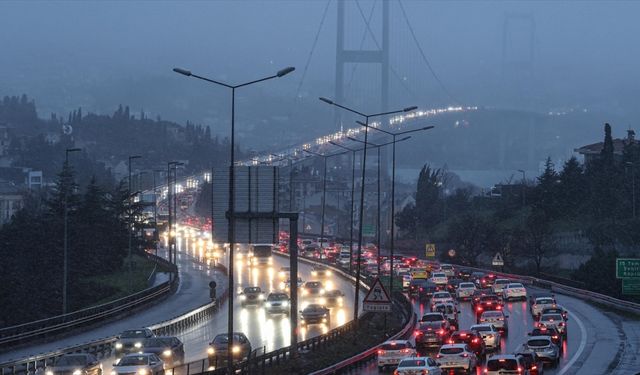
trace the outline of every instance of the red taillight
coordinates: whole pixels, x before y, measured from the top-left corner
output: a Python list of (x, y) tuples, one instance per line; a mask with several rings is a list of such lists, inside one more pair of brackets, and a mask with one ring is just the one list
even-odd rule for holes
[(444, 335), (445, 332), (444, 329), (440, 329), (438, 332), (439, 335)]
[(497, 310), (502, 310), (503, 307), (500, 305), (498, 305), (497, 308)]
[(522, 367), (518, 367), (518, 373), (522, 373), (523, 371)]
[(478, 311), (482, 311), (484, 309), (480, 306), (479, 306), (475, 309)]
[(421, 287), (418, 289), (421, 291), (423, 291), (423, 288)]
[(477, 338), (475, 338), (471, 341), (474, 343), (478, 343), (479, 341), (479, 339)]
[(465, 337), (468, 335), (465, 333), (461, 333), (460, 335), (461, 337)]
[(437, 358), (442, 358), (442, 355), (441, 354), (437, 354), (436, 357)]
[(378, 355), (381, 355), (385, 353), (385, 351), (380, 349), (379, 351), (378, 349)]
[(450, 344), (454, 344), (454, 340), (452, 339), (451, 339), (447, 342)]
[(534, 364), (531, 368), (531, 370), (536, 370), (537, 368), (536, 364), (535, 366)]
[(469, 356), (468, 355), (467, 353), (463, 353), (463, 354), (460, 356), (465, 358)]
[(418, 336), (422, 334), (423, 333), (419, 330), (417, 330), (414, 332), (415, 336)]
[(555, 335), (551, 337), (554, 339), (558, 339), (558, 337), (559, 336)]
[(562, 322), (558, 324), (560, 327), (563, 327), (565, 324)]

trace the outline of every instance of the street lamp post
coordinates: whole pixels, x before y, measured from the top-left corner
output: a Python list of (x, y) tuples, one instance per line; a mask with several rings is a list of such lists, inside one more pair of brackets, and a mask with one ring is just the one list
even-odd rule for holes
[(129, 217), (128, 256), (128, 281), (129, 291), (131, 292), (133, 288), (132, 279), (132, 234), (133, 230), (132, 211), (132, 205), (131, 201), (132, 197), (131, 195), (132, 185), (132, 180), (131, 182), (132, 175), (131, 168), (132, 160), (142, 158), (138, 155), (128, 156), (128, 190), (129, 212)]
[[(362, 172), (361, 183), (361, 189), (359, 213), (359, 223), (357, 256), (356, 279), (354, 305), (354, 320), (357, 325), (359, 310), (359, 299), (361, 272), (362, 238), (364, 207), (364, 189), (366, 165), (367, 145), (366, 142), (363, 150)], [(370, 118), (387, 115), (396, 114), (404, 112), (409, 112), (418, 108), (416, 107), (408, 107), (401, 110), (391, 111), (372, 114), (365, 114), (332, 101), (333, 100), (321, 97), (319, 99), (327, 104), (335, 106), (365, 118), (365, 127), (364, 142), (368, 141), (368, 131)]]
[[(372, 129), (392, 136), (392, 171), (391, 194), (391, 211), (390, 254), (389, 252), (390, 260), (390, 265), (391, 275), (389, 283), (389, 294), (391, 295), (393, 291), (393, 268), (395, 245), (395, 192), (396, 148), (396, 137), (416, 132), (429, 130), (434, 128), (434, 126), (426, 126), (422, 128), (398, 132), (392, 132), (376, 127), (372, 127)], [(357, 122), (361, 125), (365, 125), (361, 122)]]
[[(193, 74), (191, 71), (179, 68), (174, 68), (173, 71), (188, 77), (192, 77), (230, 89), (231, 89), (231, 123), (230, 146), (229, 181), (228, 224), (229, 258), (228, 279), (230, 291), (234, 289), (234, 258), (233, 254), (235, 243), (235, 213), (234, 209), (235, 201), (234, 197), (235, 189), (234, 173), (235, 157), (235, 95), (236, 89), (275, 78), (280, 78), (294, 71), (295, 67), (288, 67), (279, 71), (274, 75), (251, 81), (236, 85), (232, 85), (205, 77)], [(231, 372), (233, 368), (233, 355), (232, 351), (233, 345), (233, 295), (228, 301), (228, 371)], [(292, 317), (292, 328), (297, 320), (297, 317)]]
[(331, 144), (349, 151), (352, 153), (352, 173), (351, 192), (350, 229), (350, 238), (349, 261), (349, 271), (352, 271), (352, 262), (353, 240), (354, 214), (355, 192), (355, 156), (356, 152), (362, 149), (353, 149), (334, 142), (330, 141)]
[[(62, 294), (63, 314), (66, 314), (68, 309), (68, 291), (67, 293), (68, 285), (68, 190), (71, 186), (69, 185), (64, 188), (63, 198), (64, 196), (64, 228), (63, 251), (63, 292)], [(69, 152), (78, 152), (82, 150), (79, 148), (69, 148), (65, 150), (65, 162), (64, 169), (69, 171)], [(71, 179), (70, 173), (68, 183)]]
[(525, 207), (526, 205), (526, 174), (525, 170), (521, 169), (519, 169), (518, 172), (522, 173), (522, 206)]

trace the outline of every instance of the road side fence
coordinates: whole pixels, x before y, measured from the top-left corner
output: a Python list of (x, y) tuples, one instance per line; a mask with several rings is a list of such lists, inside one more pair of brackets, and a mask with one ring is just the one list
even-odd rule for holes
[[(152, 301), (162, 298), (171, 293), (176, 279), (171, 280), (119, 299), (102, 304), (61, 315), (0, 329), (0, 348), (7, 348), (26, 343), (32, 340), (45, 338), (57, 335), (79, 327), (87, 326), (106, 319), (116, 316)], [(164, 259), (148, 253), (147, 257), (158, 265), (170, 270), (173, 274), (177, 274), (177, 268)]]

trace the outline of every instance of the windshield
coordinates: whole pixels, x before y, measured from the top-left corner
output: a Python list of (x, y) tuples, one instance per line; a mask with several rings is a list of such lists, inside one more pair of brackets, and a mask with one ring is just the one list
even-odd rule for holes
[(147, 339), (144, 344), (145, 347), (168, 347), (172, 346), (171, 339), (169, 338), (150, 338), (152, 339)]
[(489, 332), (493, 330), (488, 326), (472, 326), (471, 329), (480, 332)]
[(306, 285), (306, 287), (311, 288), (319, 288), (323, 285), (319, 282), (307, 282)]
[(454, 312), (453, 306), (449, 305), (438, 305), (437, 307), (436, 305), (436, 310), (445, 314), (453, 314)]
[(527, 345), (531, 347), (535, 347), (548, 346), (550, 345), (550, 341), (546, 339), (532, 339), (527, 342)]
[(463, 352), (464, 351), (463, 348), (459, 347), (452, 347), (446, 348), (448, 347), (444, 347), (440, 349), (440, 354), (450, 355), (453, 354), (459, 354)]
[(521, 284), (516, 283), (512, 283), (507, 286), (507, 288), (523, 288), (525, 287)]
[(267, 300), (270, 301), (280, 300), (284, 300), (288, 299), (288, 298), (287, 294), (281, 293), (272, 293), (268, 296)]
[(222, 334), (224, 335), (219, 335), (214, 338), (213, 343), (214, 344), (226, 344), (229, 342), (228, 337), (226, 334)]
[(484, 317), (488, 317), (493, 318), (498, 317), (502, 317), (502, 313), (501, 312), (493, 311), (487, 311), (489, 312), (485, 312), (481, 315)]
[(538, 304), (552, 304), (555, 302), (551, 299), (549, 298), (545, 298), (543, 299), (539, 299), (535, 302)]
[(272, 245), (253, 245), (253, 252), (254, 256), (260, 257), (271, 256)]
[(499, 279), (495, 281), (495, 284), (501, 285), (505, 284), (509, 284), (510, 282), (510, 280), (504, 279)]
[(128, 330), (130, 331), (125, 331), (121, 334), (120, 338), (143, 338), (147, 336), (146, 331), (144, 330)]
[(461, 283), (459, 284), (459, 288), (463, 289), (468, 288), (475, 288), (475, 285), (472, 283), (468, 283), (464, 282), (466, 283)]
[(446, 278), (446, 275), (443, 273), (434, 273), (433, 276), (435, 278)]
[(440, 292), (438, 293), (434, 293), (433, 298), (441, 299), (442, 298), (451, 298), (451, 295), (448, 293), (444, 292)]
[(508, 370), (512, 371), (516, 371), (518, 368), (518, 362), (514, 359), (490, 359), (487, 363), (487, 370), (490, 371)]
[(139, 356), (126, 356), (122, 358), (118, 364), (118, 366), (136, 366), (147, 365), (148, 363), (148, 356), (141, 355)]
[(440, 314), (426, 314), (428, 315), (424, 315), (421, 320), (423, 322), (429, 322), (442, 321), (443, 319), (442, 315)]
[(83, 366), (87, 364), (87, 356), (83, 355), (67, 355), (57, 359), (55, 362), (55, 366)]
[(261, 288), (257, 287), (248, 287), (244, 289), (245, 294), (246, 293), (257, 293), (261, 292)]
[(406, 359), (400, 362), (398, 366), (399, 368), (408, 367), (422, 367), (426, 366), (426, 362), (424, 360)]

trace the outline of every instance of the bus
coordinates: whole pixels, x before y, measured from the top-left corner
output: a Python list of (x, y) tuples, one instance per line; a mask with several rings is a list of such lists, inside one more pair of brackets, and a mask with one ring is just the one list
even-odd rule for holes
[(272, 265), (272, 254), (273, 244), (251, 244), (251, 252), (250, 265), (254, 266), (267, 265)]

